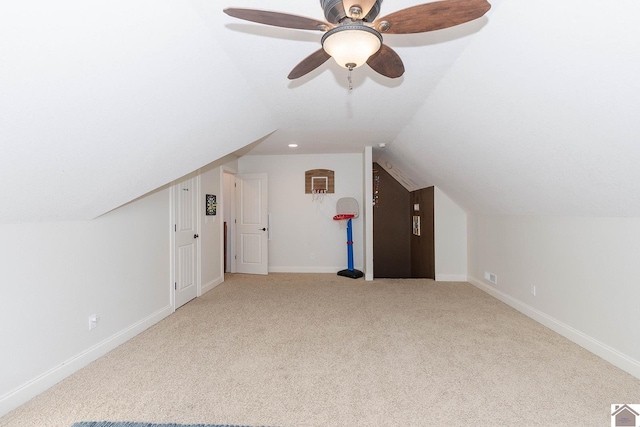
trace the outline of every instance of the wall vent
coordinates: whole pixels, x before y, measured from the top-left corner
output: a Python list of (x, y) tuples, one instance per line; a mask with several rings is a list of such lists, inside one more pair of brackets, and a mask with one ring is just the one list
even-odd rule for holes
[(493, 273), (487, 272), (485, 272), (485, 279), (493, 283), (493, 284), (497, 284), (497, 275)]

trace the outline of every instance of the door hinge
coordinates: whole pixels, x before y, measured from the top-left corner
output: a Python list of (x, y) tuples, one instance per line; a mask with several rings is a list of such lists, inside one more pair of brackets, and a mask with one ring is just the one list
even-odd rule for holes
[(177, 282), (174, 282), (174, 290), (177, 290)]
[(174, 224), (174, 232), (177, 232), (177, 224)]

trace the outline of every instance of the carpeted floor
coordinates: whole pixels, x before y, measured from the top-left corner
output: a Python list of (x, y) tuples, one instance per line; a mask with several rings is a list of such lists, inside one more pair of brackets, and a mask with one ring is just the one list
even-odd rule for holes
[(214, 425), (212, 424), (191, 424), (187, 425), (183, 424), (177, 424), (173, 423), (169, 424), (141, 423), (129, 422), (80, 422), (75, 424), (71, 427), (251, 427), (249, 426), (221, 425), (219, 424)]
[(609, 426), (611, 403), (640, 403), (640, 381), (466, 283), (441, 283), (428, 280), (354, 280), (330, 274), (271, 274), (267, 276), (226, 275), (226, 282), (178, 310), (175, 314), (1, 419), (0, 427), (51, 426), (66, 427), (83, 420), (139, 421), (160, 423), (301, 426)]

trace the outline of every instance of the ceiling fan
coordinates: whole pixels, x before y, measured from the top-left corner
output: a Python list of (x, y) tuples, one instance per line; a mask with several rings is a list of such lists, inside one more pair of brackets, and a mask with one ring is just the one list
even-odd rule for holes
[(341, 66), (350, 71), (365, 64), (383, 76), (394, 78), (402, 76), (405, 70), (402, 61), (396, 52), (383, 43), (382, 34), (408, 34), (432, 31), (447, 28), (468, 22), (483, 16), (492, 6), (485, 0), (443, 0), (419, 5), (403, 9), (378, 19), (382, 0), (320, 0), (327, 22), (285, 13), (253, 9), (227, 8), (223, 11), (232, 17), (263, 24), (287, 28), (321, 31), (325, 34), (321, 37), (322, 48), (302, 60), (288, 75), (288, 79), (297, 79), (316, 69), (331, 57)]

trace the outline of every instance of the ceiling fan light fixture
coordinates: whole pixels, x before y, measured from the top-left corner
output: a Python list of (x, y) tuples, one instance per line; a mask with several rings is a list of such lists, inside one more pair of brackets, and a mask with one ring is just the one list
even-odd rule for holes
[(332, 29), (325, 33), (322, 38), (322, 45), (327, 54), (334, 58), (337, 64), (344, 68), (351, 69), (356, 68), (366, 63), (370, 56), (377, 52), (380, 48), (382, 44), (382, 37), (380, 33), (374, 29), (361, 24), (347, 24)]

